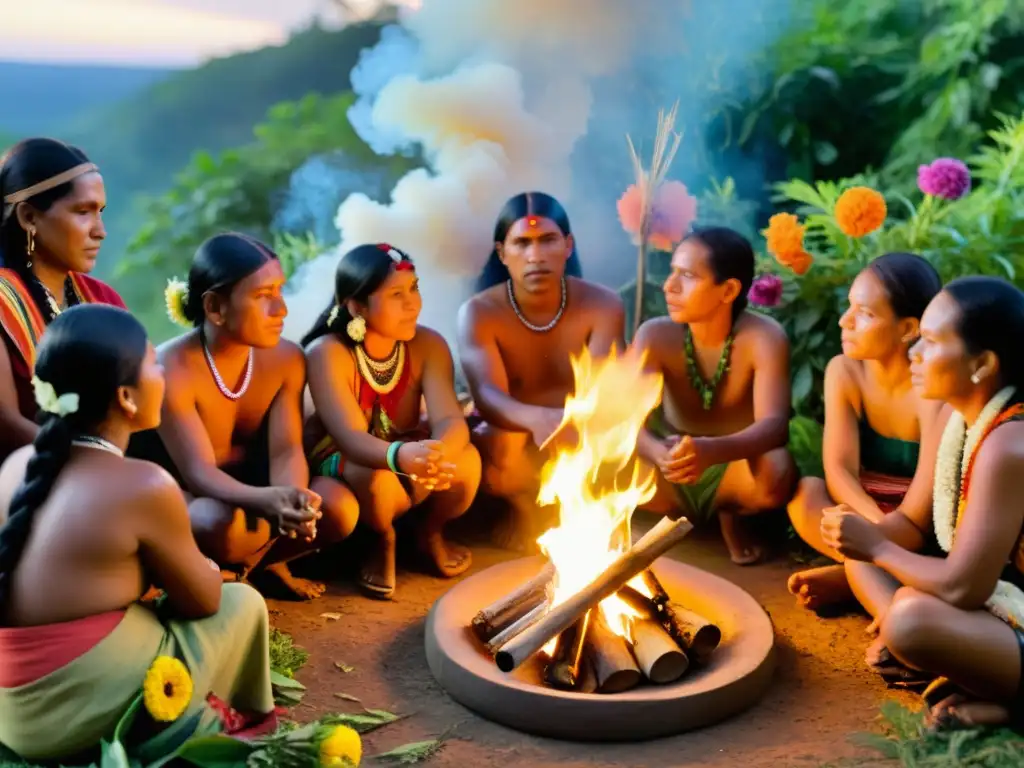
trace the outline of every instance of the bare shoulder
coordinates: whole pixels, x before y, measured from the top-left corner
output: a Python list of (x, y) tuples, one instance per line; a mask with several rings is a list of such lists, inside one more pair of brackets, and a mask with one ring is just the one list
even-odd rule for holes
[(637, 331), (633, 341), (634, 348), (639, 351), (655, 351), (669, 347), (681, 348), (683, 337), (683, 326), (674, 322), (669, 317), (665, 316), (650, 319), (644, 322)]
[(34, 449), (32, 445), (27, 445), (16, 450), (5, 460), (0, 470), (0, 520), (6, 520), (6, 513), (15, 491), (20, 484), (25, 475), (28, 462), (34, 454)]
[(736, 340), (743, 344), (749, 344), (756, 347), (759, 351), (773, 353), (789, 349), (789, 339), (782, 325), (773, 318), (756, 312), (744, 311), (736, 324)]
[(193, 380), (192, 367), (199, 358), (201, 351), (197, 333), (189, 332), (169, 340), (158, 346), (156, 350), (158, 360), (164, 368), (165, 377), (177, 390), (186, 389), (191, 391), (191, 384)]
[(977, 466), (980, 471), (983, 467), (989, 477), (998, 477), (1001, 481), (1010, 480), (1024, 488), (1024, 421), (1010, 421), (994, 429), (978, 450), (977, 459)]
[(132, 517), (150, 517), (176, 513), (176, 511), (187, 509), (181, 488), (172, 476), (165, 469), (148, 461), (126, 458), (123, 469), (118, 473), (116, 484), (112, 484), (111, 490), (113, 498), (107, 499), (112, 506), (124, 509)]
[(494, 318), (498, 311), (505, 306), (506, 285), (502, 283), (486, 289), (474, 295), (464, 302), (459, 311), (460, 321), (479, 322)]
[(306, 348), (304, 355), (306, 360), (310, 366), (325, 366), (330, 370), (336, 370), (349, 371), (354, 369), (354, 362), (353, 357), (348, 348), (334, 334), (327, 334), (315, 340)]
[(413, 339), (410, 343), (410, 347), (413, 352), (418, 352), (424, 356), (450, 356), (451, 352), (447, 340), (438, 332), (426, 326), (417, 326), (417, 330)]
[(846, 387), (857, 386), (860, 378), (861, 370), (860, 363), (847, 357), (842, 353), (833, 357), (826, 366), (824, 375), (827, 382)]
[(624, 311), (623, 301), (617, 292), (604, 286), (580, 278), (571, 277), (567, 278), (570, 293), (586, 308), (595, 312)]

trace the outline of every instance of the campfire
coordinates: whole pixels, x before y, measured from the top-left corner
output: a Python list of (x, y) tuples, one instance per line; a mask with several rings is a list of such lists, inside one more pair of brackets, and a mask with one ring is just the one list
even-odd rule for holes
[(576, 437), (574, 447), (560, 449), (544, 468), (539, 503), (558, 506), (559, 523), (537, 539), (548, 561), (535, 577), (475, 615), (470, 627), (503, 672), (509, 673), (537, 654), (544, 663), (543, 682), (556, 688), (587, 693), (617, 693), (646, 681), (656, 684), (676, 682), (690, 669), (706, 664), (721, 639), (721, 630), (666, 592), (651, 565), (689, 533), (693, 526), (684, 518), (662, 520), (633, 545), (629, 524), (634, 510), (655, 496), (656, 475), (642, 472), (635, 455), (636, 439), (646, 419), (659, 402), (663, 382), (659, 375), (642, 372), (642, 360), (614, 354), (596, 365), (586, 351), (573, 362), (576, 392), (566, 400), (563, 429)]

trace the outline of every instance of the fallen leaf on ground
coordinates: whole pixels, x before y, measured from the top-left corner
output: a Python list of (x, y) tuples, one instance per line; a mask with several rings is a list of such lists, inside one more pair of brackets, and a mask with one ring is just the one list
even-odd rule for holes
[(330, 620), (336, 621), (342, 618), (342, 613), (326, 612), (321, 614), (320, 613), (320, 617)]
[(383, 753), (373, 755), (373, 759), (394, 762), (405, 765), (419, 763), (427, 760), (434, 756), (442, 747), (444, 743), (441, 739), (433, 739), (404, 745)]
[(359, 703), (361, 703), (361, 699), (355, 696), (345, 693), (337, 692), (333, 694), (337, 698), (348, 701)]
[(334, 665), (341, 671), (346, 674), (354, 671), (354, 667), (353, 667), (342, 662), (335, 662)]

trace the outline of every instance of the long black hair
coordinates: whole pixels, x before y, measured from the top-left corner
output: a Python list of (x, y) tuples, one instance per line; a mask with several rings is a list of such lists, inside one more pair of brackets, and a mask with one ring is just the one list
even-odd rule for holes
[(205, 318), (203, 295), (214, 292), (227, 296), (236, 284), (257, 271), (272, 260), (278, 260), (278, 256), (268, 247), (256, 239), (244, 234), (229, 232), (213, 236), (200, 245), (191, 264), (187, 281), (187, 295), (183, 310), (184, 317), (196, 327), (202, 326)]
[(734, 322), (745, 309), (748, 302), (748, 294), (754, 278), (755, 266), (755, 255), (750, 241), (740, 233), (727, 227), (713, 226), (693, 230), (682, 241), (694, 240), (704, 245), (709, 252), (708, 265), (718, 285), (729, 279), (737, 279), (740, 284), (740, 290), (732, 305), (732, 318)]
[(1002, 386), (1014, 386), (1018, 389), (1017, 398), (1024, 397), (1024, 356), (1020, 351), (1021, 339), (1024, 339), (1024, 292), (1002, 278), (986, 276), (968, 276), (951, 281), (943, 290), (957, 303), (959, 311), (957, 330), (969, 355), (976, 355), (989, 350), (999, 359), (1000, 378)]
[[(0, 262), (6, 267), (15, 271), (22, 279), (43, 318), (50, 323), (56, 315), (50, 306), (45, 288), (29, 267), (28, 246), (28, 235), (19, 222), (16, 210), (19, 203), (10, 204), (4, 201), (7, 196), (43, 182), (80, 165), (89, 163), (89, 158), (79, 149), (50, 138), (30, 138), (17, 143), (0, 157)], [(45, 212), (58, 201), (73, 192), (74, 179), (33, 195), (24, 201), (36, 209)], [(69, 277), (65, 284), (65, 296), (72, 305), (78, 301)]]
[(347, 252), (340, 260), (336, 268), (334, 297), (301, 341), (302, 346), (307, 346), (317, 339), (332, 332), (347, 346), (353, 346), (357, 343), (349, 337), (346, 327), (353, 318), (346, 303), (351, 300), (365, 305), (371, 295), (378, 290), (394, 269), (412, 269), (412, 261), (408, 254), (390, 245), (382, 243), (360, 245)]
[[(503, 243), (513, 225), (522, 218), (529, 216), (548, 219), (554, 222), (564, 236), (570, 236), (572, 232), (568, 216), (564, 208), (554, 197), (542, 192), (533, 191), (518, 194), (507, 201), (498, 216), (493, 238), (494, 244)], [(511, 277), (501, 260), (496, 247), (494, 247), (476, 283), (476, 290), (481, 291), (506, 281)], [(574, 238), (573, 248), (564, 271), (567, 276), (582, 277), (582, 270)]]
[(942, 289), (942, 281), (937, 271), (931, 263), (919, 255), (903, 252), (891, 252), (878, 257), (871, 261), (866, 268), (880, 280), (887, 294), (894, 313), (898, 319), (913, 318), (920, 320), (928, 304)]
[(38, 348), (35, 376), (59, 396), (74, 393), (78, 398), (77, 410), (63, 416), (39, 410), (40, 429), (33, 443), (34, 454), (27, 463), (25, 474), (10, 503), (7, 520), (0, 530), (0, 616), (7, 610), (12, 578), (32, 529), (34, 513), (49, 495), (70, 454), (73, 439), (77, 436), (94, 434), (97, 428), (107, 417), (119, 387), (136, 385), (147, 350), (147, 335), (141, 323), (125, 310), (104, 304), (85, 304), (65, 310), (48, 327)]

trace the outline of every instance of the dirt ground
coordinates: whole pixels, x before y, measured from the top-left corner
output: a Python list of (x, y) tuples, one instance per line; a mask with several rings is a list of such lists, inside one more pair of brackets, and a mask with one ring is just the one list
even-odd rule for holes
[[(525, 735), (483, 719), (450, 699), (434, 680), (426, 664), (423, 642), (425, 618), (432, 603), (445, 592), (451, 583), (418, 573), (401, 570), (395, 602), (372, 601), (359, 595), (350, 583), (332, 584), (322, 599), (306, 604), (270, 601), (272, 623), (310, 652), (310, 660), (297, 676), (309, 689), (302, 704), (291, 715), (304, 722), (330, 712), (359, 711), (360, 705), (337, 698), (336, 692), (359, 697), (363, 706), (413, 716), (364, 736), (365, 754), (382, 752), (409, 742), (433, 738), (456, 725), (455, 733), (429, 765), (486, 768), (501, 766), (676, 766), (801, 768), (872, 756), (849, 741), (850, 734), (874, 729), (881, 702), (897, 695), (863, 667), (866, 619), (857, 615), (825, 620), (798, 608), (784, 586), (789, 574), (800, 567), (781, 554), (766, 564), (745, 568), (732, 565), (719, 538), (710, 531), (692, 535), (668, 556), (702, 567), (739, 585), (757, 599), (772, 618), (776, 630), (777, 664), (773, 686), (759, 704), (732, 720), (694, 732), (641, 744), (577, 744)], [(473, 573), (515, 555), (495, 549), (475, 547)], [(336, 667), (336, 662), (354, 667), (347, 674)], [(324, 618), (323, 613), (339, 613), (341, 618)], [(857, 764), (885, 765), (882, 759)]]

